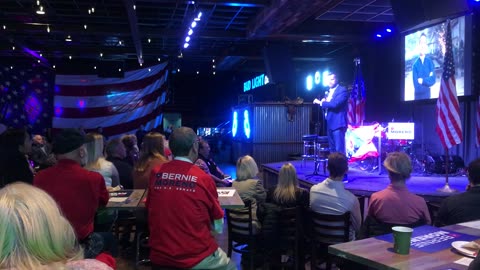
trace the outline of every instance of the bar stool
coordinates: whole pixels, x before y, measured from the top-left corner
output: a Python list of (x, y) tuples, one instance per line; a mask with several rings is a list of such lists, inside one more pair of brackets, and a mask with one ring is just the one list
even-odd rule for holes
[(318, 167), (321, 163), (323, 166), (323, 172), (325, 175), (326, 171), (326, 167), (328, 160), (328, 156), (330, 153), (328, 138), (327, 136), (317, 136), (316, 141), (316, 148), (315, 170), (317, 171)]
[(306, 165), (306, 160), (316, 160), (317, 154), (316, 148), (317, 146), (316, 142), (317, 136), (317, 135), (312, 134), (314, 135), (304, 135), (302, 136), (303, 144), (304, 145), (302, 159), (303, 163), (303, 167), (307, 166)]

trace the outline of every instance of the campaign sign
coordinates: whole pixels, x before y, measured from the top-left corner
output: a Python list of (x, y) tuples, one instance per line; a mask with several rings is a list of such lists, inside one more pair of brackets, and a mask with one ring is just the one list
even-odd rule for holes
[(386, 135), (387, 135), (387, 139), (392, 140), (414, 140), (414, 123), (406, 123), (394, 122), (390, 122), (389, 124), (388, 122), (388, 127)]
[[(428, 253), (432, 253), (447, 249), (451, 247), (451, 243), (455, 241), (472, 241), (478, 239), (479, 237), (438, 228), (431, 226), (426, 225), (420, 227), (414, 228), (412, 235), (411, 242), (411, 248)], [(389, 242), (393, 244), (393, 234), (385, 234), (387, 235), (376, 236), (377, 239)]]

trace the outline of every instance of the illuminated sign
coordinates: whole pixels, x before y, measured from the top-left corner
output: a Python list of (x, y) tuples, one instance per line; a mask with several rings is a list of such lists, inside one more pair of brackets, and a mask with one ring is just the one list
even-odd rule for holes
[(250, 137), (251, 132), (250, 127), (249, 114), (248, 110), (244, 110), (244, 133), (247, 139), (251, 138)]
[(232, 132), (232, 136), (235, 137), (237, 133), (238, 125), (238, 115), (237, 111), (234, 111), (233, 114)]
[(255, 88), (263, 86), (269, 83), (269, 79), (268, 78), (265, 74), (262, 74), (258, 76), (245, 82), (243, 88), (245, 93), (246, 92), (255, 89)]
[(414, 140), (414, 129), (415, 131), (414, 123), (410, 123), (390, 122), (392, 123), (388, 123), (388, 130), (386, 135), (389, 140), (393, 139), (394, 140)]

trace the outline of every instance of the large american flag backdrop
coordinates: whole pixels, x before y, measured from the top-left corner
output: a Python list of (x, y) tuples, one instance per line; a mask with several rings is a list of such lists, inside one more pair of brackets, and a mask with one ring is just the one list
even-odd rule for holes
[(128, 133), (133, 133), (143, 124), (147, 130), (157, 127), (162, 121), (162, 106), (165, 102), (167, 89), (167, 80), (168, 72), (166, 62), (158, 65), (133, 71), (126, 72), (124, 78), (100, 78), (95, 75), (56, 75), (54, 93), (54, 116), (52, 122), (54, 129), (83, 127), (87, 131), (102, 126), (104, 135), (113, 136)]
[(348, 105), (347, 118), (349, 125), (362, 125), (365, 118), (365, 111), (366, 95), (364, 79), (361, 71), (360, 58), (354, 58), (355, 66), (355, 70), (353, 86), (350, 97), (348, 101)]
[(437, 121), (436, 130), (444, 147), (448, 149), (455, 145), (460, 144), (463, 139), (462, 127), (460, 117), (460, 109), (456, 90), (455, 71), (453, 58), (452, 41), (450, 22), (448, 20), (445, 39), (446, 48), (442, 78), (441, 80), (439, 97), (437, 101), (436, 110)]
[(4, 66), (0, 65), (0, 122), (8, 127), (21, 128), (26, 128), (30, 131), (36, 133), (46, 133), (47, 129), (51, 127), (52, 111), (52, 97), (54, 78), (54, 73), (43, 67), (34, 64), (33, 66)]

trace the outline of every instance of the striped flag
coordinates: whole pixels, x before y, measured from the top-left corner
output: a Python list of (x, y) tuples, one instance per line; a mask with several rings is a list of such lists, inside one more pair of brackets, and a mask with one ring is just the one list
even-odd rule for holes
[(350, 125), (362, 125), (365, 118), (365, 105), (366, 99), (364, 81), (360, 65), (360, 61), (359, 57), (354, 59), (355, 65), (355, 70), (353, 87), (351, 93), (351, 95), (348, 101), (348, 105), (347, 120)]
[(479, 147), (480, 147), (480, 95), (478, 101), (477, 106), (476, 123), (476, 146)]
[(54, 114), (52, 125), (54, 129), (71, 128), (83, 127), (86, 131), (94, 130), (98, 127), (103, 127), (103, 133), (108, 136), (114, 136), (127, 133), (134, 133), (143, 124), (147, 130), (157, 127), (162, 121), (162, 105), (166, 100), (167, 62), (152, 67), (126, 72), (124, 78), (100, 78), (95, 75), (56, 75), (54, 93)]
[(436, 130), (444, 147), (448, 149), (455, 145), (460, 144), (463, 138), (459, 104), (456, 91), (455, 70), (453, 59), (452, 41), (450, 21), (448, 21), (445, 40), (446, 48), (442, 78), (441, 80), (439, 97), (437, 101), (436, 112), (437, 123)]

